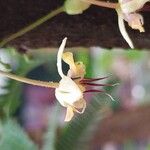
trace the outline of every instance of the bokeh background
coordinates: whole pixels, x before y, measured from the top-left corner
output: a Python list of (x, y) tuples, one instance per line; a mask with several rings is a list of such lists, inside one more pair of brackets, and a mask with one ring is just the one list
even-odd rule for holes
[[(44, 150), (122, 150), (150, 150), (150, 96), (150, 61), (149, 59), (150, 55), (149, 51), (115, 49), (109, 50), (97, 47), (85, 48), (67, 48), (66, 51), (73, 51), (76, 61), (83, 61), (86, 66), (86, 77), (93, 78), (109, 76), (107, 79), (99, 81), (103, 83), (117, 84), (112, 87), (96, 87), (99, 89), (103, 89), (114, 98), (114, 102), (109, 96), (102, 93), (89, 93), (84, 95), (87, 102), (87, 107), (85, 113), (81, 115), (76, 114), (71, 122), (64, 122), (65, 110), (57, 101), (55, 97), (54, 89), (43, 88), (20, 83), (0, 76), (0, 150), (35, 150), (39, 149)], [(0, 61), (1, 59), (0, 69), (6, 71), (10, 70), (18, 75), (34, 79), (48, 81), (58, 81), (59, 83), (60, 78), (57, 71), (56, 62), (57, 49), (46, 48), (44, 49), (28, 50), (26, 54), (19, 54), (14, 48), (0, 49)], [(64, 62), (63, 66), (65, 74), (68, 70), (68, 66)]]

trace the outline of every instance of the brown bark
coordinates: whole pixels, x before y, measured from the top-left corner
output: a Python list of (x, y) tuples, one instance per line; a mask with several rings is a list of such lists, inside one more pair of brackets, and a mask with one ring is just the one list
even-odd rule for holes
[[(117, 21), (117, 15), (115, 11), (109, 9), (93, 6), (86, 11), (80, 15), (70, 16), (64, 13), (62, 13), (50, 20), (31, 31), (16, 39), (6, 44), (20, 48), (26, 46), (30, 48), (49, 47), (58, 47), (61, 41), (65, 36), (69, 38), (67, 45), (68, 47), (79, 46), (83, 46), (87, 47), (92, 46), (99, 46), (107, 48), (118, 47), (128, 48), (128, 45), (122, 37), (119, 31)], [(9, 0), (3, 1), (1, 0), (0, 3), (0, 37), (1, 40), (6, 37), (16, 32), (22, 28), (32, 23), (49, 12), (63, 5), (64, 0), (38, 0), (34, 1), (28, 0), (20, 0), (22, 1), (14, 0)], [(150, 28), (149, 23), (150, 25), (149, 8), (149, 3), (147, 5), (146, 11), (142, 12), (145, 22), (144, 26), (146, 31), (145, 33), (140, 33), (131, 29), (127, 28), (129, 34), (134, 43), (136, 48), (142, 48), (140, 49), (146, 48), (150, 49)]]
[(112, 141), (119, 143), (126, 142), (127, 140), (138, 139), (148, 139), (150, 136), (150, 116), (149, 118), (150, 111), (150, 107), (149, 105), (147, 106), (141, 106), (132, 110), (115, 112), (112, 116), (109, 117), (104, 119), (101, 121), (99, 127), (97, 132), (96, 130), (96, 134), (93, 140), (94, 146), (104, 144), (105, 142)]

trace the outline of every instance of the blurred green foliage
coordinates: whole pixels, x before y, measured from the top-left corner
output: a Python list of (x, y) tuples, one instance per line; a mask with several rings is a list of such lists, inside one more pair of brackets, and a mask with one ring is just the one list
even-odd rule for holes
[[(77, 144), (84, 136), (87, 132), (89, 127), (91, 126), (93, 121), (98, 119), (96, 114), (99, 114), (99, 110), (104, 106), (104, 99), (99, 97), (95, 97), (88, 106), (86, 111), (84, 115), (76, 116), (74, 120), (67, 125), (60, 134), (59, 139), (56, 131), (59, 126), (57, 118), (60, 106), (56, 105), (55, 109), (51, 111), (53, 111), (52, 116), (48, 119), (50, 120), (47, 132), (45, 134), (44, 139), (43, 150), (63, 149), (62, 150), (74, 149), (80, 146)], [(12, 147), (13, 150), (24, 149), (24, 150), (37, 149), (37, 147), (27, 136), (19, 124), (11, 119), (19, 106), (21, 102), (22, 84), (18, 82), (12, 80), (8, 80), (7, 86), (2, 88), (8, 89), (8, 93), (0, 96), (0, 102), (1, 118), (3, 118), (1, 125), (1, 130), (3, 131), (1, 134), (2, 138), (0, 147), (2, 147), (6, 150), (11, 150)], [(41, 65), (48, 61), (48, 59), (52, 58), (50, 54), (46, 56), (35, 53), (35, 55), (29, 56), (20, 54), (13, 49), (9, 48), (10, 49), (6, 49), (7, 53), (18, 63), (17, 67), (11, 68), (14, 73), (21, 76), (26, 76), (28, 72)], [(76, 55), (77, 59), (84, 62), (86, 64), (88, 77), (92, 77), (92, 67), (88, 51), (82, 51), (81, 53)], [(90, 135), (89, 138), (90, 140)]]
[(26, 133), (17, 122), (16, 120), (9, 119), (5, 121), (6, 122), (1, 123), (0, 130), (1, 130), (0, 135), (1, 133), (0, 137), (1, 135), (0, 142), (0, 149), (3, 150), (37, 150), (37, 146), (30, 140), (32, 139), (29, 139)]
[[(3, 88), (8, 90), (8, 93), (0, 96), (0, 108), (1, 118), (4, 117), (5, 119), (6, 115), (8, 117), (12, 115), (16, 112), (16, 110), (19, 106), (21, 102), (22, 84), (22, 83), (14, 81), (15, 80), (8, 80), (7, 86), (3, 87)], [(39, 66), (48, 61), (50, 55), (48, 55), (41, 59), (39, 55), (38, 55), (35, 57), (33, 56), (29, 58), (27, 55), (23, 55), (19, 53), (12, 48), (7, 48), (9, 49), (5, 49), (5, 50), (11, 58), (16, 61), (17, 64), (15, 68), (12, 68), (12, 71), (16, 73), (15, 74), (22, 76), (26, 76), (28, 72), (29, 72), (38, 66)]]
[[(76, 115), (74, 119), (70, 122), (65, 124), (64, 126), (60, 126), (60, 123), (58, 117), (61, 113), (60, 105), (58, 104), (51, 110), (51, 114), (49, 117), (48, 128), (44, 135), (43, 142), (42, 150), (72, 150), (91, 149), (89, 144), (101, 120), (101, 119), (105, 117), (105, 111), (110, 108), (115, 108), (119, 107), (119, 101), (111, 101), (109, 97), (103, 94), (96, 94), (92, 96), (92, 100), (88, 104), (85, 113), (81, 115)], [(12, 80), (8, 80), (7, 86), (3, 87), (3, 88), (8, 90), (8, 93), (0, 96), (0, 114), (1, 118), (0, 131), (0, 149), (5, 150), (38, 150), (37, 145), (33, 143), (26, 133), (16, 120), (11, 118), (15, 118), (14, 115), (21, 103), (22, 85), (21, 83)], [(83, 61), (86, 66), (86, 77), (90, 77), (94, 76), (93, 69), (93, 61), (97, 61), (96, 63), (100, 66), (98, 70), (109, 72), (110, 67), (116, 57), (123, 56), (132, 61), (137, 61), (145, 57), (145, 52), (135, 51), (126, 51), (128, 52), (121, 51), (114, 53), (114, 51), (106, 51), (99, 54), (101, 55), (97, 55), (97, 59), (93, 60), (90, 55), (89, 51), (84, 49), (85, 50), (80, 50), (80, 53), (76, 53), (76, 60)], [(16, 72), (14, 73), (21, 76), (26, 76), (30, 72), (37, 67), (44, 64), (50, 64), (50, 58), (52, 62), (56, 61), (53, 56), (55, 54), (49, 53), (43, 53), (43, 51), (36, 52), (31, 55), (24, 55), (20, 54), (13, 49), (9, 48), (4, 50), (8, 51), (7, 52), (17, 63), (16, 67), (12, 67), (12, 72)], [(117, 89), (114, 87), (106, 87), (105, 89), (109, 94), (113, 93)], [(52, 68), (47, 65), (46, 66), (49, 73), (53, 71), (55, 67), (52, 63)], [(109, 78), (108, 83), (116, 83), (118, 79), (114, 78)], [(129, 143), (124, 145), (124, 149), (130, 148), (131, 149), (133, 145)], [(117, 96), (115, 95), (114, 99), (117, 99)], [(5, 64), (9, 66), (8, 67), (10, 70), (9, 64)], [(2, 61), (2, 65), (5, 65)]]

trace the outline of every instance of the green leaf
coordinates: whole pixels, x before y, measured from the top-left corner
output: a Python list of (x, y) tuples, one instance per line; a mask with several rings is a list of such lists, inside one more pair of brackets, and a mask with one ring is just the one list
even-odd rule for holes
[(0, 63), (6, 70), (11, 71), (11, 67), (10, 64), (6, 63), (4, 63), (4, 62), (0, 60)]
[(12, 120), (8, 120), (3, 124), (2, 124), (1, 128), (2, 132), (1, 132), (0, 149), (3, 150), (37, 150), (37, 148), (33, 142), (31, 141), (27, 135), (16, 121)]
[[(0, 113), (5, 116), (9, 117), (9, 116), (14, 114), (16, 111), (21, 102), (21, 99), (20, 99), (22, 91), (22, 86), (23, 84), (19, 82), (12, 80), (9, 79), (6, 87), (3, 88), (8, 90), (8, 93), (0, 96)], [(14, 71), (16, 75), (22, 76), (26, 76), (28, 72), (47, 61), (47, 59), (34, 58), (32, 59), (27, 59), (27, 55), (26, 57), (23, 55), (19, 53), (14, 49), (12, 48), (7, 48), (9, 49), (5, 49), (9, 54), (11, 59), (16, 61), (18, 66), (16, 67)]]

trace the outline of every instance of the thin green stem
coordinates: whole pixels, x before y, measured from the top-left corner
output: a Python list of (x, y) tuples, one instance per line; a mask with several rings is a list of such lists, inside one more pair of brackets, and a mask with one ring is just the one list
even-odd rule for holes
[(82, 1), (95, 5), (102, 7), (104, 7), (112, 9), (116, 9), (119, 5), (118, 3), (107, 2), (103, 1), (93, 0), (82, 0)]
[(57, 15), (64, 11), (63, 5), (62, 7), (58, 8), (55, 10), (49, 13), (45, 16), (39, 19), (33, 23), (26, 27), (11, 35), (7, 38), (3, 39), (0, 43), (0, 47), (2, 47), (7, 43), (19, 37), (28, 32), (32, 30), (43, 23)]

